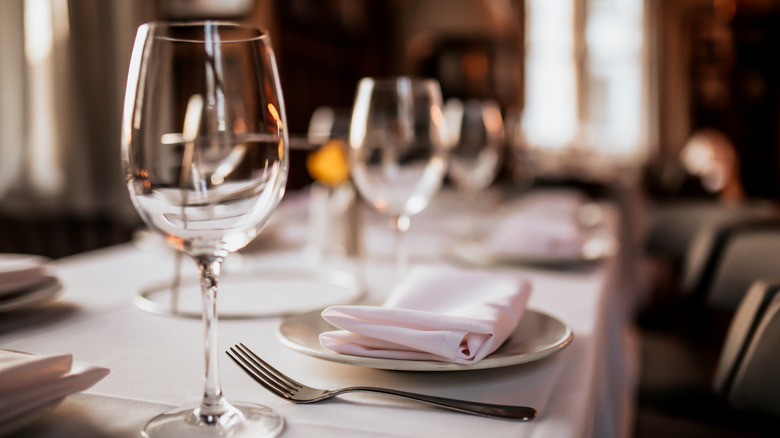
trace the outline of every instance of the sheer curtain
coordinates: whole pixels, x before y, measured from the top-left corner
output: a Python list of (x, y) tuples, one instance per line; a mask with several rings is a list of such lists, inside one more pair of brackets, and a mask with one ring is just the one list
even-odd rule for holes
[(24, 51), (19, 39), (23, 32), (23, 5), (21, 1), (5, 1), (0, 4), (0, 93), (3, 97), (0, 101), (0, 200), (4, 196), (12, 184), (17, 180), (21, 167), (23, 135), (24, 135), (23, 122), (24, 118), (21, 111), (24, 101), (23, 89), (20, 85), (24, 83)]
[(596, 177), (610, 174), (616, 167), (637, 165), (643, 162), (651, 151), (649, 78), (647, 72), (649, 52), (645, 35), (645, 0), (526, 0), (526, 59), (525, 103), (522, 123), (524, 140), (530, 149), (564, 159), (574, 157), (567, 164), (579, 167), (596, 164)]
[[(0, 164), (0, 251), (40, 252), (49, 255), (63, 255), (103, 244), (116, 243), (106, 233), (116, 229), (130, 230), (138, 221), (127, 196), (120, 167), (119, 148), (119, 129), (127, 68), (135, 30), (140, 23), (154, 15), (153, 0), (126, 1), (115, 0), (4, 0), (0, 2)], [(74, 244), (62, 243), (71, 238)]]
[(127, 205), (119, 165), (119, 120), (129, 52), (136, 27), (143, 19), (143, 11), (152, 9), (148, 1), (128, 2), (112, 0), (3, 0), (0, 4), (0, 87), (3, 97), (0, 105), (0, 203), (2, 213), (20, 216), (35, 215), (123, 215)]

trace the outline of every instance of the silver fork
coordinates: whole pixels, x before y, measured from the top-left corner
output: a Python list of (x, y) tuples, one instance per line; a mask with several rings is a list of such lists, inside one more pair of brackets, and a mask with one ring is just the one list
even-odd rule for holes
[(319, 389), (307, 386), (289, 377), (276, 369), (258, 356), (241, 342), (226, 351), (227, 355), (252, 378), (277, 396), (296, 403), (311, 403), (325, 400), (344, 393), (356, 391), (365, 391), (386, 394), (403, 397), (462, 412), (485, 416), (525, 420), (532, 420), (536, 415), (536, 410), (530, 407), (492, 404), (439, 397), (384, 388), (362, 386), (348, 387), (335, 390), (329, 390)]

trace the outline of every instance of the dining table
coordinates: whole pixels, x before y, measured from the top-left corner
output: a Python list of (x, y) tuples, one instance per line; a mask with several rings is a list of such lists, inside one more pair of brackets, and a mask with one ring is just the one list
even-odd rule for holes
[[(451, 244), (468, 223), (490, 224), (498, 207), (529, 192), (502, 191), (470, 211), (455, 191), (445, 188), (426, 210), (413, 217), (405, 238), (412, 266), (427, 265), (486, 270), (529, 280), (533, 287), (526, 309), (550, 316), (571, 330), (572, 339), (542, 357), (493, 366), (434, 369), (412, 365), (404, 369), (389, 369), (309, 354), (286, 339), (279, 329), (290, 320), (329, 304), (381, 303), (396, 283), (395, 238), (387, 218), (358, 203), (359, 220), (349, 231), (359, 241), (359, 250), (348, 255), (310, 251), (312, 214), (308, 189), (287, 193), (267, 228), (248, 248), (226, 259), (219, 299), (219, 369), (224, 394), (230, 400), (266, 405), (284, 417), (283, 437), (556, 437), (629, 437), (632, 433), (639, 360), (631, 313), (640, 287), (635, 244), (626, 231), (626, 210), (608, 196), (595, 200), (601, 208), (601, 225), (615, 239), (617, 251), (595, 260), (559, 265), (503, 262), (473, 265), (452, 257)], [(30, 417), (27, 422), (8, 434), (21, 437), (138, 437), (145, 423), (160, 412), (199, 402), (204, 385), (203, 324), (196, 313), (165, 313), (166, 303), (152, 303), (141, 294), (176, 278), (177, 254), (141, 230), (133, 241), (52, 261), (50, 265), (63, 286), (60, 295), (50, 303), (0, 314), (0, 349), (22, 351), (37, 355), (72, 354), (75, 361), (106, 367), (111, 373), (86, 391), (76, 393)], [(329, 389), (356, 385), (377, 386), (482, 402), (531, 406), (538, 411), (536, 418), (526, 421), (470, 415), (409, 400), (368, 393), (351, 393), (313, 404), (296, 404), (277, 397), (255, 382), (224, 353), (229, 347), (242, 342), (274, 366), (307, 385)], [(341, 275), (355, 282), (338, 284), (347, 294), (330, 296), (318, 289), (317, 281), (326, 283)], [(195, 264), (185, 258), (179, 272), (183, 283), (196, 278)], [(181, 300), (199, 301), (198, 294), (183, 286)], [(241, 292), (231, 297), (230, 281), (241, 283)], [(250, 294), (253, 305), (240, 302)]]

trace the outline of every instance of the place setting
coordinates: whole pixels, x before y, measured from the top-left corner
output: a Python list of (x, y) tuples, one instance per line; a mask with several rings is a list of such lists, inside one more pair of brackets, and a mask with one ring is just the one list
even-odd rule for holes
[[(659, 430), (712, 430), (732, 436), (770, 433), (780, 425), (780, 409), (767, 409), (780, 389), (762, 386), (745, 407), (728, 394), (703, 387), (708, 375), (665, 366), (670, 347), (655, 339), (659, 312), (680, 313), (680, 280), (700, 221), (699, 207), (736, 217), (745, 207), (769, 215), (780, 211), (780, 147), (774, 126), (780, 107), (750, 105), (780, 77), (748, 58), (766, 57), (767, 31), (780, 31), (780, 9), (771, 2), (467, 0), (372, 1), (180, 0), (122, 1), (0, 0), (0, 230), (0, 437), (165, 438), (562, 437), (646, 438)], [(703, 388), (719, 405), (715, 414), (700, 406), (653, 409), (656, 371)], [(710, 247), (712, 260), (766, 252), (773, 243), (740, 226), (739, 245)], [(727, 289), (729, 276), (714, 273), (712, 283)], [(730, 305), (751, 288), (734, 286)], [(695, 211), (669, 226), (670, 213)]]
[[(543, 359), (565, 349), (574, 339), (573, 328), (556, 317), (527, 307), (534, 286), (530, 278), (458, 266), (418, 264), (409, 267), (406, 237), (412, 216), (424, 210), (439, 191), (445, 174), (448, 149), (451, 145), (441, 118), (441, 97), (438, 82), (402, 78), (380, 80), (365, 78), (359, 83), (353, 112), (349, 143), (350, 170), (359, 194), (380, 213), (390, 217), (391, 228), (396, 238), (395, 274), (391, 291), (381, 304), (366, 303), (339, 305), (285, 317), (278, 326), (276, 334), (281, 343), (295, 351), (316, 358), (344, 365), (395, 371), (433, 372), (477, 370), (518, 365)], [(311, 388), (290, 378), (242, 343), (227, 349), (228, 356), (253, 379), (274, 394), (294, 403), (312, 403), (346, 392), (361, 390), (406, 397), (467, 413), (523, 420), (534, 419), (537, 413), (534, 408), (517, 405), (500, 406), (461, 400), (444, 399), (423, 394), (410, 394), (390, 388), (349, 387), (330, 391)]]
[[(24, 427), (53, 410), (68, 396), (88, 389), (108, 375), (110, 371), (103, 367), (75, 361), (72, 354), (39, 355), (15, 350), (0, 349), (0, 435), (5, 435)], [(57, 299), (63, 293), (63, 286), (58, 278), (49, 258), (37, 255), (0, 253), (0, 314), (26, 310), (34, 310)]]
[(71, 354), (37, 355), (23, 352), (0, 349), (0, 435), (6, 435), (29, 424), (54, 409), (68, 396), (88, 389), (108, 375), (110, 371), (103, 367), (75, 361)]
[[(351, 121), (349, 152), (350, 173), (360, 196), (379, 213), (389, 217), (396, 244), (394, 287), (382, 305), (341, 305), (285, 317), (278, 328), (279, 339), (287, 346), (301, 353), (339, 363), (392, 370), (427, 371), (453, 371), (508, 366), (540, 359), (563, 349), (573, 338), (572, 328), (552, 316), (525, 307), (533, 285), (529, 281), (480, 270), (446, 266), (422, 265), (409, 267), (406, 233), (411, 224), (411, 217), (424, 210), (439, 192), (448, 168), (447, 163), (455, 160), (461, 185), (470, 203), (489, 185), (495, 175), (503, 139), (501, 117), (495, 103), (451, 100), (443, 105), (439, 84), (433, 79), (398, 78), (363, 78), (358, 85)], [(487, 127), (474, 127), (474, 118), (487, 121)], [(480, 175), (476, 182), (471, 177), (474, 168)], [(472, 131), (482, 132), (477, 139)]]
[[(363, 303), (364, 285), (337, 276), (333, 267), (321, 262), (319, 274), (309, 277), (301, 273), (304, 263), (289, 267), (283, 262), (236, 267), (228, 256), (245, 249), (266, 230), (285, 193), (289, 163), (289, 135), (269, 36), (256, 28), (230, 23), (149, 23), (139, 27), (130, 65), (123, 123), (122, 157), (130, 200), (151, 232), (162, 237), (178, 256), (167, 299), (156, 302), (150, 298), (165, 288), (143, 290), (135, 303), (144, 310), (168, 315), (203, 318), (204, 330), (205, 382), (201, 402), (164, 412), (146, 422), (141, 435), (147, 438), (182, 436), (276, 436), (284, 429), (285, 419), (272, 409), (252, 402), (229, 402), (223, 393), (218, 372), (218, 320), (281, 316), (277, 334), (283, 345), (316, 358), (363, 367), (412, 371), (460, 371), (511, 366), (539, 360), (567, 348), (574, 336), (573, 328), (551, 315), (526, 307), (534, 286), (528, 278), (475, 269), (419, 264), (410, 269), (407, 236), (412, 217), (425, 210), (442, 187), (453, 142), (446, 125), (441, 87), (436, 79), (405, 77), (363, 78), (358, 82), (346, 145), (349, 181), (364, 202), (389, 220), (395, 239), (394, 288), (380, 307)], [(245, 347), (228, 350), (235, 361), (252, 375), (262, 361)], [(332, 303), (319, 302), (312, 295), (328, 283), (351, 292)], [(185, 82), (175, 72), (197, 59), (206, 73)], [(534, 408), (506, 407), (517, 419), (528, 420), (536, 416)], [(269, 296), (278, 288), (280, 299), (295, 308), (279, 310)], [(494, 118), (491, 127), (501, 129), (496, 106), (482, 107)], [(478, 191), (493, 178), (492, 170), (474, 190)], [(496, 163), (496, 152), (485, 156), (491, 167)], [(334, 158), (323, 150), (319, 158), (331, 163)], [(178, 265), (188, 258), (195, 262), (186, 269)], [(336, 185), (347, 183), (344, 178), (337, 178)]]
[(620, 250), (607, 217), (607, 207), (589, 200), (582, 194), (572, 189), (536, 189), (502, 206), (496, 213), (488, 230), (480, 234), (453, 238), (442, 250), (444, 257), (457, 263), (477, 267), (493, 267), (519, 265), (564, 269), (591, 265), (612, 257)]
[(303, 354), (338, 363), (389, 370), (416, 371), (460, 371), (510, 366), (542, 359), (563, 349), (574, 339), (573, 328), (551, 315), (527, 307), (533, 284), (527, 279), (477, 270), (440, 266), (415, 266), (404, 280), (395, 287), (383, 304), (375, 306), (367, 305), (337, 306), (285, 318), (278, 327), (278, 337), (287, 346)]
[(0, 254), (0, 313), (8, 312), (42, 305), (51, 301), (61, 294), (63, 287), (50, 265), (51, 260), (42, 256), (23, 254)]

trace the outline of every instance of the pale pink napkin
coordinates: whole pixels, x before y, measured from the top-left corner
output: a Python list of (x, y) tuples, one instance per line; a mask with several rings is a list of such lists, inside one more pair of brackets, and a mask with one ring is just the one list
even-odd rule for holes
[(577, 190), (558, 188), (551, 188), (547, 189), (537, 189), (524, 195), (513, 202), (511, 208), (527, 210), (537, 210), (555, 213), (571, 213), (588, 202), (588, 197), (582, 192)]
[(497, 349), (514, 331), (525, 309), (531, 290), (531, 283), (524, 279), (496, 273), (439, 266), (420, 266), (413, 268), (405, 280), (396, 287), (382, 306), (334, 306), (323, 310), (322, 317), (341, 330), (327, 332), (320, 334), (320, 342), (326, 349), (345, 354), (393, 359), (446, 361), (465, 364), (478, 362)]
[(549, 190), (524, 197), (509, 209), (503, 218), (486, 239), (486, 248), (492, 256), (505, 257), (541, 257), (552, 256), (577, 257), (582, 256), (583, 247), (590, 236), (578, 219), (577, 212), (586, 203), (586, 198), (579, 192), (556, 190)]
[(517, 257), (532, 256), (536, 257), (555, 256), (577, 257), (582, 256), (584, 246), (588, 238), (587, 232), (576, 221), (572, 215), (558, 214), (546, 214), (542, 211), (521, 211), (506, 217), (489, 236), (486, 242), (486, 246), (491, 255), (502, 257)]
[(109, 369), (72, 361), (72, 355), (40, 356), (11, 351), (0, 350), (0, 424), (17, 416), (59, 400), (67, 396), (87, 389), (109, 374)]

